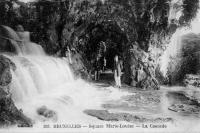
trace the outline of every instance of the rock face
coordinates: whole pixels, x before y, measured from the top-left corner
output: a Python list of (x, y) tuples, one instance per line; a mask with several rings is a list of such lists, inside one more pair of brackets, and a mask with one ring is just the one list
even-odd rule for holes
[(13, 101), (12, 100), (11, 95), (10, 95), (4, 91), (2, 90), (4, 89), (0, 88), (0, 126), (5, 126), (18, 125), (20, 127), (28, 127), (32, 126), (32, 122), (29, 118), (24, 115), (22, 111), (17, 109)]
[(139, 48), (140, 47), (135, 46), (126, 54), (130, 54), (131, 55), (127, 55), (127, 59), (125, 59), (125, 76), (124, 78), (125, 82), (126, 82), (132, 86), (134, 86), (140, 88), (144, 90), (155, 90), (159, 89), (159, 84), (156, 78), (155, 71), (155, 67), (156, 65), (154, 59), (150, 57), (150, 55)]
[[(86, 80), (90, 80), (91, 78), (89, 71), (89, 70), (86, 68), (91, 68), (90, 64), (85, 62), (84, 60), (79, 53), (73, 53), (72, 56), (72, 64), (70, 64), (71, 67), (73, 72), (74, 72), (75, 77), (77, 78), (81, 78)], [(86, 66), (87, 63), (87, 67)]]
[(24, 115), (22, 111), (18, 110), (13, 101), (11, 97), (12, 97), (10, 93), (9, 92), (9, 84), (10, 84), (12, 79), (11, 70), (13, 70), (13, 72), (16, 68), (15, 64), (9, 59), (2, 55), (0, 55), (0, 126), (8, 126), (18, 124), (16, 125), (25, 127), (24, 126), (28, 127), (32, 126), (32, 121)]

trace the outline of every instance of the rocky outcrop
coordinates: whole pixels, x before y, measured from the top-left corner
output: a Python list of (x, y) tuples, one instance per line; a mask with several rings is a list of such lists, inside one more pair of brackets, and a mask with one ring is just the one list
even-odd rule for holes
[(134, 123), (139, 122), (143, 123), (148, 122), (159, 123), (163, 122), (161, 123), (168, 122), (173, 122), (173, 119), (171, 118), (146, 118), (142, 116), (138, 116), (128, 113), (110, 113), (109, 111), (105, 110), (86, 110), (83, 112), (89, 115), (97, 118), (101, 120), (108, 121), (125, 121)]
[(12, 99), (12, 97), (9, 91), (9, 84), (10, 84), (12, 80), (11, 69), (13, 72), (16, 68), (15, 64), (9, 59), (6, 57), (2, 55), (0, 55), (0, 126), (4, 126), (17, 125), (21, 127), (21, 126), (25, 127), (24, 126), (28, 127), (32, 126), (32, 121), (27, 117), (23, 114), (22, 110), (17, 109)]
[(5, 92), (1, 87), (0, 90), (0, 126), (7, 126), (16, 125), (20, 127), (28, 127), (32, 126), (32, 122), (31, 119), (30, 119), (24, 115), (22, 110), (17, 109), (12, 99), (10, 94)]
[(183, 82), (185, 86), (191, 86), (196, 87), (200, 87), (200, 75), (186, 74), (186, 75)]
[(14, 63), (9, 59), (2, 55), (0, 55), (0, 86), (5, 87), (7, 87), (12, 80), (11, 70), (15, 71), (16, 67)]
[(131, 50), (127, 52), (127, 59), (125, 59), (125, 74), (124, 81), (131, 85), (132, 86), (140, 88), (144, 90), (158, 90), (159, 88), (159, 84), (156, 78), (155, 72), (155, 68), (156, 64), (155, 63), (155, 59), (150, 57), (150, 54), (147, 53), (141, 49), (137, 46), (133, 46)]
[(41, 116), (43, 116), (46, 120), (50, 120), (48, 119), (55, 121), (57, 121), (57, 117), (58, 117), (56, 112), (50, 109), (49, 109), (45, 106), (41, 106), (41, 107), (37, 109), (37, 113)]
[(87, 69), (90, 68), (91, 68), (90, 63), (88, 63), (85, 61), (84, 60), (79, 53), (73, 53), (71, 58), (72, 60), (72, 64), (71, 62), (70, 66), (76, 78), (81, 78), (87, 80), (91, 80), (91, 74), (90, 76), (91, 69)]
[(178, 112), (176, 113), (193, 114), (200, 114), (200, 98), (199, 100), (200, 93), (198, 89), (198, 91), (192, 90), (189, 89), (191, 88), (187, 88), (187, 90), (183, 91), (168, 92), (167, 94), (167, 98), (168, 97), (170, 102), (170, 106), (167, 108), (171, 111)]
[(200, 112), (200, 107), (195, 105), (180, 104), (174, 104), (169, 107), (168, 108), (169, 110), (179, 113), (195, 114), (199, 114)]

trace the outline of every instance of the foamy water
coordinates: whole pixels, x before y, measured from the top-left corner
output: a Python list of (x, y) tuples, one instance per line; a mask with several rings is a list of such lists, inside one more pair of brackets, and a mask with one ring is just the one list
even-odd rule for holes
[(35, 120), (39, 117), (36, 113), (36, 110), (40, 107), (44, 105), (48, 108), (54, 110), (58, 113), (58, 120), (65, 121), (70, 121), (75, 119), (79, 120), (81, 118), (76, 114), (72, 114), (78, 111), (80, 115), (84, 109), (89, 109), (91, 108), (96, 109), (101, 107), (102, 102), (107, 99), (111, 99), (118, 98), (124, 93), (120, 93), (117, 89), (113, 89), (112, 87), (102, 91), (80, 79), (75, 80), (67, 62), (63, 59), (56, 58), (44, 56), (16, 56), (14, 57), (8, 57), (17, 65), (17, 70), (14, 72), (12, 72), (13, 78), (11, 88), (12, 97), (18, 107), (23, 109), (24, 113), (28, 116)]
[[(16, 50), (18, 54), (14, 56), (4, 55), (8, 58), (15, 63), (17, 69), (14, 71), (12, 71), (12, 82), (10, 86), (10, 91), (12, 95), (12, 98), (18, 108), (23, 110), (24, 114), (33, 120), (35, 126), (41, 126), (41, 123), (45, 122), (55, 122), (59, 123), (70, 122), (88, 122), (101, 121), (93, 117), (87, 115), (82, 112), (86, 109), (102, 109), (101, 105), (108, 100), (118, 99), (122, 96), (127, 94), (127, 92), (123, 92), (120, 90), (112, 87), (104, 88), (98, 88), (80, 79), (75, 80), (71, 69), (68, 62), (66, 58), (59, 58), (53, 57), (46, 55), (44, 51), (41, 46), (37, 44), (30, 41), (28, 32), (20, 33), (21, 36), (26, 38), (20, 38), (25, 41), (17, 42), (13, 40), (19, 40), (19, 38), (15, 31), (10, 28), (4, 25), (3, 28), (9, 32), (13, 39), (12, 43)], [(55, 111), (56, 115), (56, 119), (48, 119), (38, 114), (37, 110), (44, 106), (49, 110)]]
[[(95, 117), (89, 116), (82, 112), (86, 109), (103, 109), (101, 105), (106, 103), (108, 101), (115, 100), (119, 100), (123, 96), (131, 95), (129, 94), (131, 93), (124, 91), (111, 87), (103, 88), (98, 88), (93, 85), (86, 82), (80, 79), (75, 80), (71, 70), (67, 61), (64, 59), (47, 56), (41, 47), (41, 46), (31, 42), (25, 42), (19, 46), (15, 45), (19, 51), (18, 50), (19, 55), (11, 56), (5, 55), (14, 62), (17, 68), (16, 71), (12, 71), (12, 82), (10, 86), (13, 101), (14, 101), (17, 107), (22, 109), (24, 114), (29, 117), (34, 121), (34, 127), (33, 131), (41, 130), (46, 131), (42, 126), (45, 123), (59, 123), (64, 124), (66, 123), (71, 124), (75, 123), (88, 125), (89, 123), (93, 124), (97, 124), (114, 123), (112, 122), (107, 122), (99, 120)], [(181, 125), (180, 122), (177, 127), (173, 123), (167, 126), (171, 126), (166, 129), (145, 129), (141, 128), (139, 129), (135, 129), (135, 131), (146, 131), (150, 132), (161, 131), (187, 131), (191, 122), (196, 123), (196, 121), (188, 120), (181, 124), (185, 127), (180, 129)], [(37, 113), (37, 109), (45, 105), (47, 108), (56, 112), (58, 118), (51, 120), (52, 119), (47, 119)], [(173, 115), (167, 111), (168, 103), (165, 95), (163, 95), (162, 104), (162, 112), (161, 116), (166, 117), (176, 117)], [(102, 129), (94, 130), (103, 132), (117, 130), (104, 128)], [(119, 131), (133, 131), (133, 129), (116, 129)], [(81, 131), (90, 131), (94, 129), (84, 128), (86, 129), (81, 129)], [(116, 125), (117, 123), (126, 124), (130, 122), (114, 122)], [(14, 131), (19, 132), (25, 131), (27, 130), (17, 129)], [(54, 130), (59, 131), (64, 129), (51, 129), (52, 132)], [(194, 128), (192, 129), (198, 130), (199, 128)], [(76, 129), (75, 131), (80, 130)]]

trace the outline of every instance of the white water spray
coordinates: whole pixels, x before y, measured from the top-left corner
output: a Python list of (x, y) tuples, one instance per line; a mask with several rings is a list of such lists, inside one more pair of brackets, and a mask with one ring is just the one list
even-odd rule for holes
[(162, 56), (161, 59), (161, 71), (164, 75), (165, 76), (167, 72), (167, 68), (169, 64), (170, 60), (170, 57), (172, 57), (176, 56), (179, 52), (179, 51), (181, 48), (181, 37), (186, 34), (191, 33), (200, 33), (200, 11), (198, 11), (198, 13), (195, 19), (191, 22), (191, 26), (189, 27), (178, 28), (174, 34), (173, 35), (169, 44), (168, 45), (167, 49), (166, 50)]
[[(96, 109), (101, 108), (101, 104), (107, 100), (116, 99), (120, 98), (123, 94), (122, 92), (116, 89), (111, 88), (107, 88), (102, 91), (80, 79), (76, 80), (74, 78), (67, 61), (65, 59), (52, 57), (46, 55), (42, 47), (37, 44), (30, 42), (26, 36), (20, 39), (24, 40), (20, 43), (14, 43), (19, 45), (14, 45), (17, 50), (19, 48), (18, 55), (13, 56), (5, 55), (15, 63), (17, 69), (12, 72), (12, 82), (10, 87), (13, 101), (18, 108), (22, 108), (24, 114), (29, 117), (37, 123), (39, 123), (47, 118), (42, 116), (37, 113), (37, 109), (43, 106), (47, 106), (47, 109), (55, 111), (57, 115), (57, 122), (72, 122), (93, 121), (93, 118), (84, 114), (82, 110), (89, 109)], [(11, 29), (6, 27), (8, 31), (14, 34), (15, 31)], [(15, 42), (14, 40), (19, 38), (13, 38), (13, 42)]]

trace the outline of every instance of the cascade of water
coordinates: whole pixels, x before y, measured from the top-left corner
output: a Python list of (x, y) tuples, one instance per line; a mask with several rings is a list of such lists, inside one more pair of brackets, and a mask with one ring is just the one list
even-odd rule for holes
[(11, 89), (12, 97), (18, 107), (23, 109), (24, 113), (33, 119), (36, 119), (36, 110), (40, 107), (44, 105), (53, 110), (57, 111), (60, 118), (67, 120), (63, 117), (70, 117), (63, 112), (70, 110), (69, 109), (68, 105), (73, 104), (70, 108), (77, 106), (81, 109), (81, 105), (83, 107), (87, 106), (89, 107), (91, 99), (95, 100), (97, 93), (95, 89), (91, 90), (91, 86), (90, 86), (82, 81), (75, 81), (69, 67), (67, 61), (57, 58), (50, 57), (46, 56), (42, 56), (38, 58), (37, 56), (15, 56), (13, 57), (8, 57), (17, 65), (17, 70), (14, 72), (12, 72), (13, 78), (11, 85)]
[[(6, 41), (9, 41), (9, 45), (14, 48), (14, 50), (10, 50), (20, 55), (31, 55), (44, 56), (45, 54), (45, 53), (41, 46), (37, 44), (30, 41), (30, 33), (28, 32), (19, 32), (17, 33), (12, 29), (10, 27), (1, 25), (0, 28), (0, 40), (2, 44), (1, 45), (2, 47), (6, 47), (7, 44), (8, 46), (8, 42)], [(2, 50), (9, 52), (10, 49), (3, 48), (5, 49)]]
[(46, 56), (25, 56), (6, 56), (9, 58), (15, 63), (17, 68), (15, 72), (12, 72), (13, 79), (10, 87), (11, 89), (12, 97), (15, 103), (18, 108), (22, 108), (24, 113), (31, 118), (36, 121), (40, 121), (40, 116), (36, 113), (37, 109), (45, 105), (49, 109), (54, 110), (58, 115), (58, 121), (79, 121), (91, 119), (89, 116), (85, 116), (82, 111), (88, 108), (94, 108), (96, 109), (101, 108), (101, 104), (106, 101), (105, 100), (118, 98), (125, 94), (119, 91), (108, 88), (103, 91), (98, 90), (97, 88), (87, 83), (80, 79), (75, 81), (67, 62), (63, 59)]
[[(14, 62), (17, 68), (15, 71), (12, 71), (12, 82), (10, 86), (10, 91), (12, 95), (12, 98), (18, 108), (22, 108), (23, 112), (28, 116), (34, 120), (39, 121), (41, 117), (37, 113), (37, 109), (45, 105), (49, 109), (54, 110), (58, 115), (58, 120), (66, 121), (72, 121), (81, 119), (81, 117), (85, 117), (82, 111), (87, 108), (94, 108), (96, 109), (101, 107), (102, 102), (106, 100), (111, 98), (113, 99), (118, 98), (124, 94), (119, 91), (111, 89), (113, 88), (102, 91), (99, 90), (95, 87), (87, 83), (80, 79), (75, 81), (67, 61), (65, 59), (52, 57), (46, 55), (42, 47), (37, 44), (30, 42), (26, 35), (20, 35), (25, 37), (20, 38), (24, 41), (21, 43), (16, 43), (18, 48), (20, 49), (19, 54), (14, 56), (5, 55)], [(9, 28), (7, 31), (8, 32), (16, 35), (16, 37), (12, 37), (13, 41), (19, 39), (15, 31)]]

